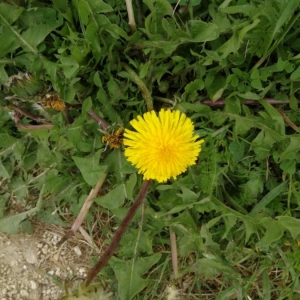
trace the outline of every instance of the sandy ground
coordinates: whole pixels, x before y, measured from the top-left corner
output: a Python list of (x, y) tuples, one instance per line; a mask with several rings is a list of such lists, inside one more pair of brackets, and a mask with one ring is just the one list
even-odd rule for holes
[(58, 227), (50, 225), (41, 224), (35, 227), (34, 234), (30, 235), (26, 234), (10, 235), (0, 233), (0, 300), (17, 300), (21, 299), (30, 300), (55, 300), (64, 295), (65, 286), (75, 286), (80, 284), (85, 276), (90, 264), (90, 258), (93, 252), (95, 253), (95, 247), (89, 240), (88, 234), (84, 239), (85, 234), (78, 233), (58, 248), (56, 244), (66, 232)]

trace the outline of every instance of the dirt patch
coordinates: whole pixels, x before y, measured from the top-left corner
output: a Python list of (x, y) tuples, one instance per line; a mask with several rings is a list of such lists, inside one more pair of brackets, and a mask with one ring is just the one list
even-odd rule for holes
[(47, 225), (43, 224), (35, 227), (35, 232), (31, 235), (26, 234), (8, 235), (0, 233), (0, 300), (54, 300), (64, 295), (64, 287), (72, 285), (74, 286), (79, 285), (85, 277), (86, 273), (90, 266), (90, 258), (93, 254), (100, 252), (90, 239), (88, 234), (81, 227), (81, 232), (70, 239), (58, 248), (56, 244), (65, 233), (62, 229), (53, 225)]

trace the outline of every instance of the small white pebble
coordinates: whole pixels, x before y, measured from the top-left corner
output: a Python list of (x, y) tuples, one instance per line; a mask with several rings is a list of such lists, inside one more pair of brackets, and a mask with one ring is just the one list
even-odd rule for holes
[(42, 250), (42, 252), (45, 256), (48, 252), (48, 247), (43, 247)]
[(18, 292), (17, 289), (15, 289), (11, 291), (11, 293), (12, 295), (17, 293)]
[(49, 270), (51, 271), (47, 272), (49, 275), (54, 275), (54, 271), (53, 270)]
[(30, 249), (24, 253), (26, 262), (30, 264), (36, 264), (38, 263), (38, 259), (37, 254), (35, 251), (32, 250), (34, 249)]
[(35, 281), (31, 280), (30, 281), (30, 286), (32, 290), (36, 290), (37, 289), (37, 285)]
[(18, 261), (11, 261), (10, 264), (11, 267), (14, 267), (18, 265)]
[(77, 246), (73, 248), (73, 250), (77, 256), (81, 256), (82, 254), (82, 253), (79, 247)]
[(30, 294), (26, 291), (28, 290), (22, 289), (20, 292), (21, 296), (26, 297), (30, 296), (28, 295)]

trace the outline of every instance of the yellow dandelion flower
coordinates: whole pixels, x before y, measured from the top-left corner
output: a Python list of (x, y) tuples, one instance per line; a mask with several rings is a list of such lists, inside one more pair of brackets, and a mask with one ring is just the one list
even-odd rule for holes
[(178, 110), (173, 111), (169, 110), (161, 110), (158, 115), (153, 111), (145, 113), (143, 117), (139, 116), (130, 122), (132, 126), (136, 131), (126, 129), (124, 133), (125, 157), (137, 168), (139, 173), (143, 174), (145, 180), (155, 179), (159, 182), (164, 182), (173, 177), (174, 179), (180, 174), (186, 170), (189, 165), (194, 165), (201, 150), (201, 145), (205, 140), (198, 140), (199, 136), (193, 134), (194, 130), (194, 126), (190, 118)]

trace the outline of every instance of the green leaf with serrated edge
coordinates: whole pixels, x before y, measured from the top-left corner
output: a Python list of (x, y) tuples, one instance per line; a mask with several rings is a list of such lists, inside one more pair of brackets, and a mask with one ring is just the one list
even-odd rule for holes
[(180, 234), (188, 234), (188, 232), (198, 232), (197, 226), (189, 211), (190, 210), (185, 210), (177, 216), (172, 218), (167, 221), (166, 220), (166, 225), (169, 226), (171, 226), (172, 230), (179, 235)]
[(78, 5), (78, 9), (79, 15), (82, 21), (85, 25), (88, 25), (89, 21), (89, 16), (92, 11), (90, 9), (88, 1), (79, 1)]
[(218, 38), (219, 36), (219, 27), (212, 23), (206, 23), (202, 21), (198, 20), (192, 20), (188, 22), (188, 23), (190, 27), (190, 31), (193, 42), (199, 42), (212, 41)]
[(52, 81), (56, 82), (57, 80), (57, 63), (52, 62), (48, 60), (44, 57), (42, 57), (42, 61), (45, 69), (46, 69), (47, 73), (47, 75), (49, 75)]
[(156, 10), (163, 14), (163, 16), (170, 15), (174, 14), (173, 13), (173, 9), (169, 2), (170, 1), (164, 0), (156, 0), (155, 6)]
[(127, 197), (130, 200), (134, 200), (133, 192), (137, 182), (137, 177), (136, 173), (134, 173), (130, 175), (128, 180), (126, 181), (125, 185)]
[(177, 194), (178, 197), (182, 198), (183, 202), (187, 204), (190, 204), (194, 203), (198, 200), (199, 194), (197, 194), (190, 190), (182, 186), (181, 189), (182, 193), (181, 194)]
[(263, 106), (270, 116), (274, 122), (274, 127), (278, 130), (280, 134), (284, 135), (285, 131), (285, 127), (284, 120), (280, 113), (269, 103), (264, 100), (259, 100), (259, 101)]
[(118, 39), (121, 37), (127, 40), (129, 39), (129, 38), (126, 32), (120, 27), (115, 24), (109, 24), (105, 26), (104, 25), (105, 30), (110, 33), (113, 38)]
[(2, 18), (6, 20), (8, 24), (11, 24), (18, 19), (24, 10), (24, 8), (11, 5), (10, 4), (0, 3), (0, 16), (1, 20)]
[(109, 264), (113, 269), (116, 275), (118, 283), (118, 295), (121, 300), (129, 300), (133, 298), (136, 294), (142, 290), (149, 284), (149, 280), (140, 277), (151, 268), (155, 264), (160, 260), (161, 254), (157, 253), (151, 256), (142, 258), (138, 258), (131, 261), (126, 261), (113, 257), (110, 259)]
[(95, 198), (94, 201), (103, 207), (110, 209), (118, 208), (119, 207), (123, 205), (125, 200), (125, 192), (124, 187), (123, 185), (119, 185), (119, 186), (115, 188), (106, 194), (106, 195)]
[(74, 76), (78, 70), (79, 69), (79, 65), (76, 60), (71, 57), (66, 57), (62, 56), (60, 57), (61, 65), (62, 69), (66, 78), (70, 78), (74, 77)]
[(250, 122), (254, 125), (251, 127), (255, 127), (260, 129), (263, 131), (276, 141), (281, 141), (285, 139), (286, 137), (279, 132), (271, 128), (265, 121), (260, 118), (253, 116), (248, 116), (246, 117), (235, 114), (223, 112), (218, 112), (217, 115), (230, 117), (231, 118), (235, 120), (238, 120), (242, 122), (243, 120), (246, 122)]
[(290, 75), (290, 79), (294, 81), (300, 77), (300, 66)]
[(226, 229), (222, 237), (222, 239), (228, 238), (227, 237), (228, 235), (231, 230), (235, 225), (238, 219), (238, 217), (236, 215), (232, 214), (225, 214), (227, 215), (222, 215), (222, 217), (225, 223), (225, 227)]
[(0, 231), (10, 234), (15, 234), (19, 232), (20, 230), (20, 223), (25, 220), (29, 217), (33, 216), (36, 213), (37, 209), (35, 208), (33, 208), (25, 212), (17, 214), (7, 217), (0, 219)]
[[(7, 80), (8, 80), (8, 76), (6, 72), (5, 67), (4, 65), (0, 65), (0, 79), (2, 83), (6, 84)], [(1, 54), (0, 56), (1, 58)]]
[(1, 194), (0, 209), (0, 221), (3, 218), (5, 210), (6, 210), (6, 205), (8, 200), (10, 199), (11, 195), (8, 193), (3, 193), (5, 194)]
[(11, 174), (9, 174), (9, 173), (3, 164), (1, 160), (0, 162), (0, 174), (2, 175), (0, 175), (3, 179), (7, 179), (11, 178)]
[(85, 37), (91, 44), (91, 49), (97, 59), (98, 61), (98, 56), (95, 55), (97, 53), (101, 53), (101, 45), (98, 34), (99, 28), (95, 23), (90, 23), (87, 27), (86, 31), (85, 32)]
[(276, 220), (274, 220), (268, 217), (266, 217), (260, 219), (260, 223), (264, 226), (266, 230), (264, 235), (256, 245), (257, 247), (262, 248), (267, 248), (273, 243), (279, 240), (283, 235), (285, 230), (283, 226)]
[(185, 91), (182, 97), (184, 97), (182, 98), (187, 100), (185, 101), (191, 101), (195, 99), (198, 94), (198, 91), (202, 90), (204, 88), (204, 84), (203, 80), (199, 79), (196, 79), (185, 86)]
[(296, 160), (285, 160), (280, 163), (280, 168), (285, 172), (288, 174), (292, 174), (291, 175), (295, 173), (296, 171)]
[(140, 71), (139, 77), (142, 79), (147, 76), (148, 71), (151, 64), (151, 60), (148, 61), (144, 64), (142, 64)]
[(87, 114), (88, 114), (88, 113), (92, 107), (93, 105), (93, 103), (91, 97), (88, 97), (88, 98), (84, 100), (82, 107), (82, 114), (83, 116)]
[(92, 11), (96, 13), (106, 13), (113, 12), (113, 8), (108, 4), (106, 3), (102, 0), (88, 0), (87, 2), (89, 3)]
[(246, 244), (249, 240), (251, 235), (257, 232), (258, 228), (260, 227), (259, 222), (259, 221), (254, 218), (250, 218), (246, 216), (242, 218), (239, 220), (243, 221), (245, 228), (245, 242)]
[(219, 274), (222, 274), (231, 276), (235, 276), (235, 280), (239, 280), (241, 276), (241, 275), (232, 269), (229, 264), (226, 264), (218, 258), (216, 257), (211, 257), (207, 258), (203, 258), (199, 259), (196, 263), (194, 263), (191, 270), (194, 270), (197, 274), (201, 274), (207, 278), (211, 278)]
[(102, 151), (103, 150), (100, 150), (96, 152), (89, 156), (84, 157), (80, 157), (72, 156), (72, 158), (80, 171), (85, 181), (91, 186), (95, 186), (95, 185), (100, 179), (103, 174), (107, 170), (107, 166), (105, 165), (100, 165), (100, 162), (99, 162)]
[(296, 8), (299, 7), (299, 1), (297, 0), (291, 0), (286, 3), (282, 2), (281, 5), (281, 12), (280, 16), (277, 20), (274, 30), (271, 37), (272, 37), (272, 40), (276, 34), (279, 30), (287, 21), (294, 13)]
[(229, 150), (233, 157), (234, 162), (235, 161), (238, 161), (242, 159), (244, 155), (244, 151), (245, 147), (244, 143), (240, 143), (236, 141), (232, 141), (229, 146)]
[(105, 159), (105, 163), (109, 166), (109, 171), (114, 173), (119, 182), (123, 182), (122, 181), (126, 174), (130, 174), (135, 172), (137, 171), (135, 167), (129, 162), (128, 161), (124, 155), (124, 152), (120, 151), (120, 149), (116, 149), (116, 150), (111, 152)]
[(283, 182), (281, 183), (273, 189), (261, 199), (259, 203), (257, 203), (250, 213), (249, 215), (251, 216), (255, 216), (256, 215), (264, 208), (270, 203), (283, 192), (286, 187), (287, 182)]
[(281, 227), (282, 227), (288, 230), (294, 240), (298, 238), (299, 238), (300, 230), (300, 220), (294, 217), (286, 216), (277, 216), (276, 218), (278, 221)]
[(145, 232), (140, 230), (140, 228), (136, 229), (129, 229), (127, 233), (123, 236), (119, 246), (118, 255), (123, 257), (124, 258), (131, 258), (136, 253), (141, 253), (149, 255), (153, 255), (153, 249), (152, 236), (150, 236), (151, 232)]
[(21, 178), (15, 176), (11, 178), (11, 183), (12, 193), (18, 200), (25, 199), (28, 195), (28, 183)]
[(226, 99), (225, 110), (227, 112), (231, 113), (240, 114), (241, 112), (241, 106), (240, 99), (239, 99), (236, 97), (231, 97)]
[[(10, 48), (10, 50), (4, 48), (3, 52), (0, 51), (0, 57), (9, 51), (12, 51), (18, 47), (22, 47), (26, 50), (36, 55), (38, 54), (37, 46), (41, 43), (50, 32), (62, 24), (62, 20), (61, 16), (57, 17), (55, 10), (48, 8), (38, 8), (37, 10), (27, 11), (25, 15), (28, 15), (28, 18), (31, 18), (30, 26), (28, 29), (23, 23), (23, 28), (19, 28), (15, 26), (11, 26), (7, 17), (11, 17), (13, 12), (17, 12), (12, 8), (12, 13), (10, 13), (5, 16), (0, 13), (0, 22), (2, 22), (4, 26), (3, 34), (1, 35), (0, 40), (4, 38), (6, 41), (4, 45), (8, 45)], [(35, 26), (32, 20), (34, 20), (37, 14), (46, 15), (39, 24), (39, 26)], [(21, 29), (24, 29), (22, 33), (21, 34)], [(14, 17), (20, 13), (18, 12)], [(10, 34), (8, 35), (6, 39), (6, 34)], [(23, 20), (26, 21), (26, 19)]]

